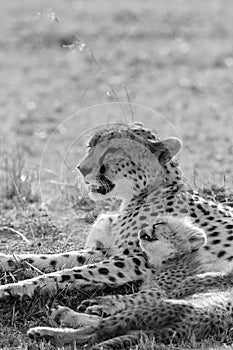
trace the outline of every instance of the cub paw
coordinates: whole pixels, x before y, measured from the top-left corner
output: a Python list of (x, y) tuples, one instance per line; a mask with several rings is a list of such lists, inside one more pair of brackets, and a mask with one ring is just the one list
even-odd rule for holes
[(94, 305), (98, 304), (97, 299), (88, 299), (90, 300), (85, 300), (82, 302), (81, 303), (77, 308), (77, 312), (84, 313), (85, 313), (88, 307)]
[(52, 314), (51, 312), (50, 318), (52, 322), (53, 324), (53, 322), (58, 326), (65, 327), (63, 326), (68, 326), (66, 322), (67, 322), (67, 319), (69, 319), (69, 314), (71, 313), (72, 315), (73, 310), (70, 309), (70, 308), (62, 306), (57, 306), (57, 307), (52, 309)]
[(28, 330), (27, 335), (30, 339), (34, 340), (45, 339), (43, 340), (54, 342), (56, 337), (55, 334), (52, 329), (45, 327), (35, 327)]
[(107, 306), (103, 305), (94, 305), (92, 306), (91, 306), (86, 309), (86, 313), (92, 315), (92, 316), (96, 316), (105, 318), (111, 316), (113, 314), (112, 309)]
[(63, 328), (41, 327), (30, 328), (27, 334), (31, 339), (36, 340), (42, 339), (47, 340), (51, 342), (56, 345), (62, 346), (71, 343), (76, 342), (76, 344), (82, 344), (96, 339), (96, 332), (95, 334), (96, 328), (90, 325), (79, 329), (67, 328)]
[(105, 296), (103, 297), (97, 297), (96, 299), (88, 300), (83, 301), (77, 309), (78, 312), (84, 312), (88, 314), (95, 315), (101, 317), (107, 317), (114, 314), (115, 312), (116, 303), (115, 299), (111, 296)]
[(26, 298), (31, 298), (33, 295), (35, 291), (36, 287), (33, 283), (26, 283), (21, 282), (17, 283), (13, 283), (5, 285), (1, 285), (0, 288), (0, 301), (10, 300)]
[(68, 327), (76, 329), (81, 327), (90, 326), (96, 326), (98, 323), (100, 319), (99, 317), (82, 313), (75, 312), (75, 311), (68, 308), (66, 307), (60, 306), (56, 309), (52, 310), (51, 318), (53, 322), (54, 322), (61, 327)]

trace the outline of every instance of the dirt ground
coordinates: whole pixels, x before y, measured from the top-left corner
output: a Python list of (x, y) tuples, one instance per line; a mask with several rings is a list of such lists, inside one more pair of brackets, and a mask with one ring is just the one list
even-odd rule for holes
[[(0, 67), (1, 92), (0, 97), (0, 252), (46, 252), (70, 250), (82, 246), (91, 223), (98, 213), (118, 205), (108, 202), (95, 204), (77, 189), (77, 175), (75, 167), (85, 152), (85, 142), (99, 124), (124, 121), (141, 121), (158, 132), (161, 138), (168, 136), (179, 136), (183, 143), (183, 150), (179, 157), (182, 168), (190, 183), (223, 201), (231, 201), (232, 197), (228, 194), (233, 188), (232, 164), (233, 152), (232, 134), (233, 128), (233, 25), (233, 2), (229, 0), (186, 1), (182, 0), (110, 1), (66, 0), (54, 1), (9, 0), (1, 4)], [(37, 345), (28, 341), (24, 333), (31, 325), (46, 324), (49, 308), (55, 300), (48, 303), (38, 297), (33, 303), (5, 305), (0, 312), (0, 349), (50, 349), (50, 345), (43, 343)], [(229, 349), (223, 341), (186, 345), (181, 348), (210, 349)], [(137, 349), (164, 349), (149, 341)], [(22, 271), (18, 271), (15, 277), (2, 275), (2, 283), (20, 278)], [(74, 304), (74, 296), (69, 296), (69, 302)]]

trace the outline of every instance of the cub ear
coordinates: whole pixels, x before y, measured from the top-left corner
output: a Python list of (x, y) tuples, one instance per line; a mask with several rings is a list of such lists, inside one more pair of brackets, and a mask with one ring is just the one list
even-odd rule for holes
[(96, 240), (95, 244), (95, 248), (99, 249), (103, 249), (104, 247), (103, 243), (101, 241), (97, 240)]
[(174, 137), (170, 137), (170, 138), (165, 139), (162, 141), (150, 141), (149, 145), (150, 147), (151, 152), (155, 154), (162, 166), (163, 165), (167, 163), (171, 160), (172, 160), (175, 155), (179, 152), (182, 146), (180, 139)]
[(130, 123), (131, 126), (140, 127), (144, 127), (144, 124), (141, 122), (136, 121), (132, 123)]
[(204, 230), (201, 229), (193, 225), (191, 233), (188, 239), (189, 243), (190, 243), (190, 247), (191, 251), (194, 251), (199, 249), (204, 246), (205, 246), (206, 242), (207, 242), (207, 238), (205, 233)]

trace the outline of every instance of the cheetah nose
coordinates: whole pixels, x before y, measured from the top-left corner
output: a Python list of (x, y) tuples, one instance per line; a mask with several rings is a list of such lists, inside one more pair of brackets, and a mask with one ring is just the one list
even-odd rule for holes
[(85, 178), (89, 173), (90, 173), (92, 169), (84, 166), (81, 166), (80, 163), (77, 167), (77, 168), (81, 173)]

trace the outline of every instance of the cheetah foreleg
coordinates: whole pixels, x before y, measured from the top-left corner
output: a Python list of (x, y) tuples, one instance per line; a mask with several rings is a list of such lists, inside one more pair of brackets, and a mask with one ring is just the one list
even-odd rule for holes
[[(81, 344), (92, 341), (97, 340), (97, 335), (95, 331), (98, 329), (98, 325), (100, 322), (101, 318), (93, 315), (89, 315), (81, 313), (78, 313), (66, 307), (60, 306), (57, 309), (52, 311), (51, 317), (52, 321), (56, 323), (61, 327), (67, 327), (65, 328), (37, 327), (29, 329), (28, 333), (27, 333), (30, 338), (45, 338), (57, 344), (66, 344), (70, 343), (75, 340), (77, 344)], [(94, 350), (101, 349), (111, 349), (124, 348), (138, 343), (143, 334), (141, 331), (132, 331), (125, 335), (114, 338), (98, 344), (91, 348)], [(74, 330), (79, 327), (78, 331)]]
[(51, 321), (56, 323), (59, 327), (67, 327), (76, 329), (77, 328), (88, 326), (96, 326), (98, 323), (100, 319), (98, 316), (93, 315), (89, 315), (85, 313), (79, 313), (67, 307), (62, 306), (58, 306), (57, 308), (52, 310), (52, 312), (50, 316)]
[(78, 251), (72, 251), (64, 253), (50, 254), (32, 254), (10, 255), (0, 254), (0, 271), (13, 271), (24, 265), (32, 266), (39, 270), (43, 272), (57, 271), (66, 268), (71, 268), (77, 266), (81, 266), (85, 264), (91, 264), (91, 263), (103, 260), (104, 256), (104, 253), (102, 249), (92, 248)]
[[(128, 308), (117, 314), (106, 318), (102, 318), (96, 331), (99, 340), (103, 341), (114, 334), (119, 336), (133, 330), (142, 330), (146, 332), (151, 332), (158, 342), (168, 343), (173, 339), (174, 341), (181, 340), (187, 340), (194, 336), (196, 340), (200, 340), (207, 336), (216, 334), (217, 332), (226, 331), (231, 328), (232, 322), (232, 305), (230, 301), (231, 295), (230, 291), (223, 294), (208, 293), (186, 300), (164, 299), (149, 304), (142, 302), (140, 306), (136, 307)], [(216, 317), (217, 322), (214, 321)]]
[(36, 328), (31, 328), (27, 333), (28, 336), (32, 339), (38, 339), (43, 338), (52, 342), (58, 345), (63, 345), (71, 343), (75, 341), (79, 345), (95, 341), (96, 336), (94, 327), (84, 327), (79, 329), (65, 328), (42, 327), (34, 327)]
[(88, 300), (84, 300), (77, 309), (78, 312), (85, 312), (89, 314), (96, 315), (104, 317), (109, 317), (107, 316), (113, 315), (121, 311), (131, 307), (137, 307), (143, 302), (149, 303), (159, 299), (167, 297), (166, 293), (158, 286), (152, 288), (148, 290), (143, 290), (133, 294), (125, 295), (120, 295), (97, 297), (94, 299)]
[[(136, 257), (114, 257), (107, 259), (95, 264), (87, 265), (82, 266), (42, 275), (34, 278), (14, 283), (3, 285), (0, 286), (0, 299), (5, 299), (11, 297), (21, 298), (25, 295), (32, 297), (36, 289), (40, 291), (40, 292), (47, 291), (54, 294), (59, 290), (67, 288), (80, 290), (84, 288), (87, 288), (92, 290), (97, 288), (98, 286), (102, 288), (107, 285), (114, 287), (120, 286), (126, 283), (140, 280), (143, 281), (151, 272), (147, 265), (145, 259), (141, 254)], [(136, 260), (138, 264), (134, 264)]]

